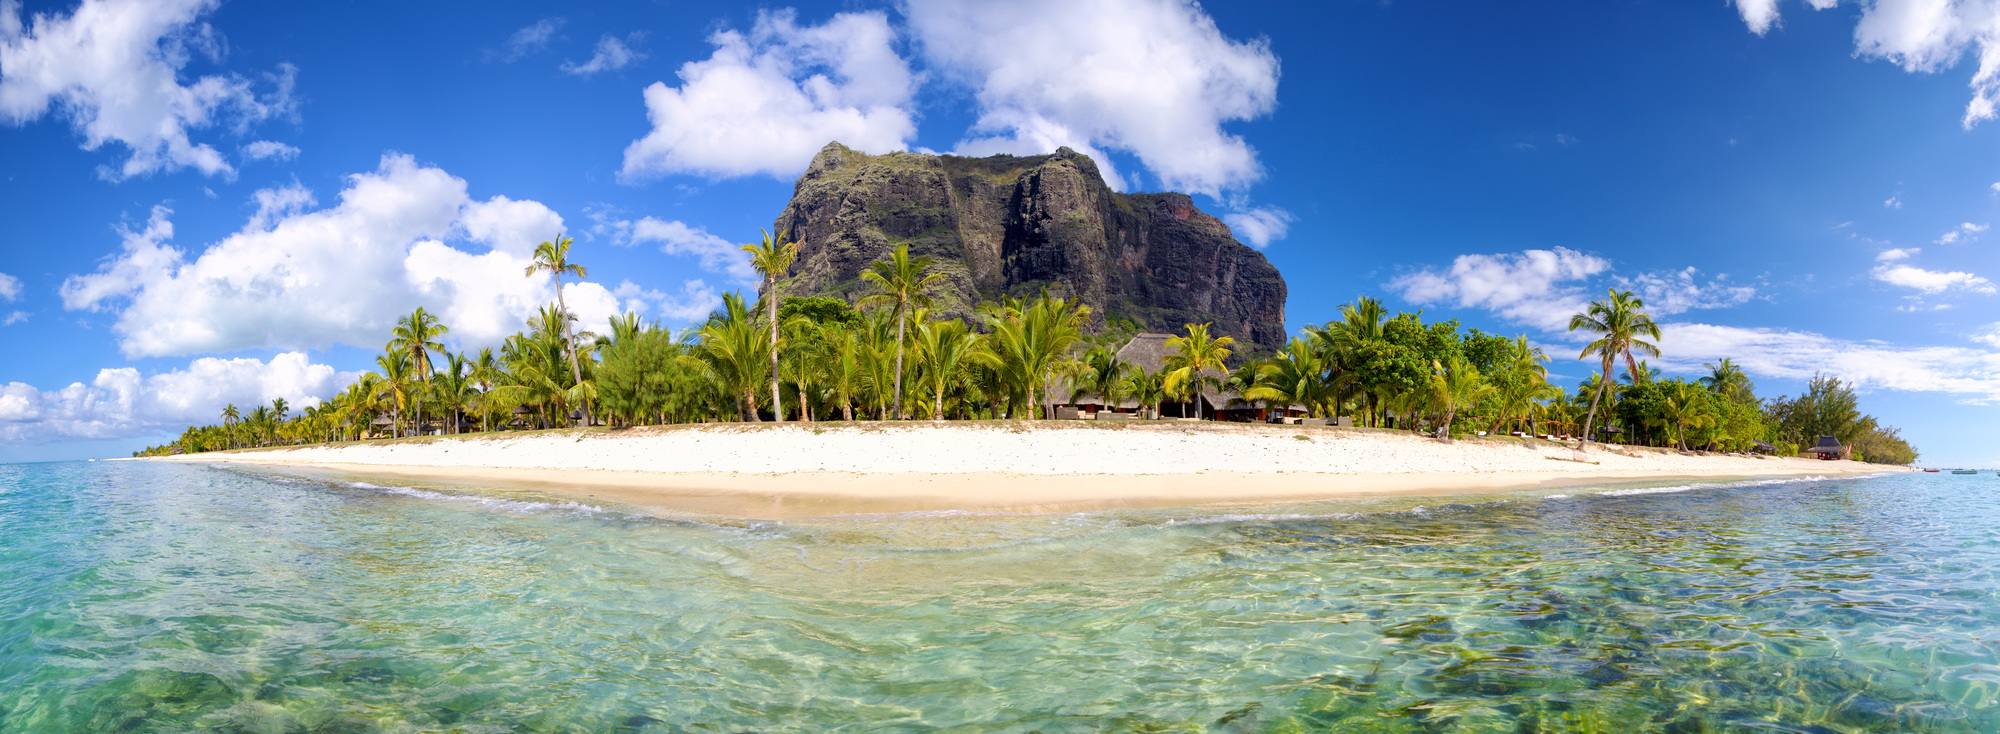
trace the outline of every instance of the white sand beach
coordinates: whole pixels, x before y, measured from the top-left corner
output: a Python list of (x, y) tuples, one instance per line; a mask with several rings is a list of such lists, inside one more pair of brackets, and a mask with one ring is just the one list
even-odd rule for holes
[(1103, 426), (1083, 422), (955, 424), (909, 423), (734, 424), (465, 436), (200, 454), (163, 460), (241, 464), (477, 486), (527, 488), (700, 513), (760, 517), (946, 509), (1060, 511), (1113, 507), (1304, 500), (1383, 495), (1455, 494), (1525, 488), (1685, 479), (1695, 480), (1878, 473), (1907, 468), (1793, 458), (1767, 458), (1600, 445), (1582, 454), (1564, 445), (1533, 439), (1470, 439), (1445, 443), (1405, 433), (1379, 430), (1202, 423), (1150, 423)]

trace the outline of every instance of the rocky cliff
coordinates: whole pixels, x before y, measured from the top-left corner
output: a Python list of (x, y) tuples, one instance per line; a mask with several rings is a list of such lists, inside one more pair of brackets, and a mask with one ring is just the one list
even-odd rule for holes
[(1262, 254), (1234, 240), (1225, 223), (1198, 210), (1188, 196), (1173, 193), (1123, 194), (1109, 190), (1092, 160), (1065, 147), (1048, 156), (975, 158), (907, 153), (868, 155), (831, 142), (814, 158), (773, 228), (801, 242), (800, 253), (784, 285), (786, 293), (832, 295), (852, 300), (869, 292), (859, 273), (899, 245), (908, 244), (913, 254), (931, 257), (935, 271), (947, 275), (947, 285), (936, 294), (939, 310), (966, 315), (976, 303), (1005, 296), (1030, 296), (1044, 287), (1082, 299), (1099, 319), (1126, 318), (1151, 331), (1180, 333), (1185, 323), (1212, 322), (1217, 331), (1257, 345), (1251, 352), (1277, 348), (1285, 341), (1286, 282)]

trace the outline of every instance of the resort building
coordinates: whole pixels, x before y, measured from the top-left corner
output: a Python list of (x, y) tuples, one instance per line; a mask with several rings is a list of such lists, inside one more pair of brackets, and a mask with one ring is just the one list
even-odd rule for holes
[(1806, 449), (1802, 454), (1824, 460), (1846, 460), (1851, 458), (1851, 447), (1844, 445), (1833, 436), (1821, 436), (1813, 447)]
[[(1118, 416), (1110, 419), (1127, 419), (1134, 417), (1180, 418), (1238, 422), (1258, 422), (1301, 417), (1307, 413), (1304, 407), (1296, 405), (1268, 406), (1244, 401), (1239, 390), (1217, 389), (1212, 383), (1190, 401), (1170, 399), (1160, 403), (1158, 416), (1138, 416), (1151, 408), (1126, 397), (1111, 405), (1100, 396), (1086, 392), (1073, 394), (1073, 389), (1066, 385), (1055, 391), (1056, 418), (1079, 419), (1090, 414), (1104, 420), (1106, 414)], [(1156, 373), (1166, 369), (1166, 359), (1172, 351), (1167, 342), (1175, 335), (1158, 333), (1140, 333), (1133, 337), (1115, 353), (1116, 357), (1134, 368)], [(1211, 369), (1207, 374), (1219, 381), (1227, 377), (1226, 373)]]

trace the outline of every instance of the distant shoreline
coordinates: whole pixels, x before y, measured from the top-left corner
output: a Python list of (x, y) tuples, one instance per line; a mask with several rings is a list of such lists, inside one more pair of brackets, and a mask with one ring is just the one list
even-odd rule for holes
[(1531, 488), (1668, 480), (1715, 481), (1764, 477), (1860, 475), (1908, 470), (1848, 461), (1730, 456), (1622, 446), (1594, 447), (1582, 456), (1599, 464), (1574, 463), (1575, 449), (1541, 439), (1466, 439), (1447, 444), (1404, 432), (1365, 429), (1170, 422), (1107, 426), (1066, 422), (713, 424), (623, 430), (570, 430), (216, 452), (152, 460), (245, 465), (354, 477), (544, 491), (673, 511), (751, 518), (936, 510), (1071, 511), (1124, 507), (1299, 501), (1397, 495), (1449, 495)]

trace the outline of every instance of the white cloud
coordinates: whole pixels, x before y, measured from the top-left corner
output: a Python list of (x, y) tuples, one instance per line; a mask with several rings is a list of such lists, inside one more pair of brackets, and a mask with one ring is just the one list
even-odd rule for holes
[(1990, 227), (1986, 224), (1977, 224), (1966, 222), (1942, 235), (1935, 242), (1939, 244), (1953, 244), (1958, 242), (1975, 240), (1978, 236)]
[(1557, 143), (1563, 147), (1572, 147), (1580, 142), (1575, 136), (1565, 133), (1557, 133), (1554, 138)]
[(2000, 349), (2000, 321), (1986, 326), (1980, 331), (1970, 336), (1973, 341), (1985, 344)]
[(0, 326), (10, 326), (27, 321), (30, 317), (30, 314), (24, 311), (15, 310), (9, 313), (4, 319), (0, 319)]
[(23, 291), (23, 285), (19, 279), (5, 273), (0, 273), (0, 300), (11, 302), (19, 299)]
[(245, 410), (281, 397), (297, 410), (330, 398), (356, 376), (337, 372), (330, 366), (312, 363), (305, 354), (287, 351), (266, 361), (252, 358), (225, 359), (209, 357), (193, 360), (186, 368), (143, 377), (136, 368), (103, 369), (89, 384), (80, 382), (58, 389), (45, 391), (17, 381), (0, 386), (0, 443), (40, 443), (69, 439), (96, 439), (129, 437), (192, 424), (217, 423), (223, 406), (233, 403)]
[[(1978, 65), (1969, 84), (1974, 93), (1961, 120), (1966, 128), (1996, 116), (1996, 101), (2000, 101), (2000, 9), (1988, 0), (1876, 0), (1856, 3), (1861, 8), (1855, 32), (1856, 55), (1887, 60), (1912, 73), (1932, 73), (1952, 67), (1971, 50)], [(1761, 35), (1778, 19), (1776, 0), (1735, 0), (1748, 28)], [(1821, 10), (1836, 6), (1838, 0), (1808, 0), (1808, 5)]]
[[(377, 349), (398, 317), (421, 305), (433, 311), (453, 330), (447, 341), (466, 346), (493, 344), (519, 328), (537, 307), (554, 299), (549, 275), (523, 276), (533, 244), (561, 232), (562, 218), (539, 203), (497, 197), (479, 202), (468, 197), (466, 182), (440, 169), (420, 166), (410, 156), (385, 155), (376, 171), (350, 176), (336, 206), (313, 210), (310, 193), (296, 186), (258, 192), (259, 210), (242, 229), (193, 256), (168, 244), (174, 234), (169, 209), (156, 208), (144, 229), (124, 232), (123, 251), (92, 274), (68, 277), (60, 291), (67, 309), (119, 310), (115, 331), (126, 355), (162, 356), (256, 348), (305, 349), (340, 344)], [(565, 297), (588, 329), (616, 313), (616, 300), (601, 284), (567, 283)], [(445, 243), (456, 238), (478, 246), (462, 249)]]
[(596, 46), (594, 56), (583, 64), (564, 62), (560, 67), (562, 71), (579, 76), (590, 76), (601, 72), (618, 70), (643, 60), (645, 55), (633, 49), (628, 44), (637, 41), (643, 34), (635, 33), (624, 40), (608, 35), (601, 38)]
[(784, 179), (800, 173), (818, 150), (833, 139), (869, 153), (903, 150), (916, 131), (910, 107), (917, 79), (891, 45), (896, 36), (882, 12), (841, 13), (819, 26), (799, 26), (789, 10), (760, 13), (750, 33), (724, 29), (709, 37), (716, 50), (710, 58), (681, 65), (679, 88), (656, 82), (645, 89), (644, 98), (653, 130), (627, 147), (620, 177), (628, 181), (675, 173), (728, 177), (762, 174)]
[(1816, 373), (1832, 374), (1866, 389), (1948, 393), (2000, 400), (2000, 352), (1954, 347), (1907, 347), (1876, 341), (1854, 341), (1837, 339), (1811, 332), (1748, 328), (1702, 324), (1666, 324), (1660, 344), (1664, 367), (1677, 371), (1695, 371), (1702, 362), (1728, 357), (1753, 374), (1789, 379), (1804, 379)]
[(539, 52), (547, 48), (550, 42), (567, 20), (560, 17), (542, 19), (511, 34), (506, 43), (500, 57), (503, 62), (513, 62), (527, 55)]
[(1879, 253), (1875, 259), (1879, 262), (1894, 262), (1907, 259), (1921, 253), (1921, 248), (1893, 248)]
[(1027, 0), (1010, 4), (971, 0), (909, 0), (903, 8), (914, 37), (934, 71), (973, 89), (981, 115), (958, 151), (965, 154), (1008, 152), (1039, 155), (1064, 144), (1092, 156), (1102, 167), (1108, 160), (1094, 150), (1118, 150), (1133, 153), (1166, 188), (1215, 196), (1225, 190), (1240, 189), (1263, 176), (1255, 151), (1239, 136), (1223, 131), (1223, 123), (1257, 118), (1275, 109), (1279, 62), (1264, 39), (1240, 41), (1226, 37), (1199, 5), (1183, 0)]
[(1883, 204), (1884, 208), (1898, 209), (1902, 208), (1903, 203), (1898, 196), (1892, 196), (1884, 201)]
[(716, 290), (701, 279), (691, 279), (684, 282), (680, 293), (672, 294), (643, 288), (629, 281), (622, 282), (612, 293), (623, 301), (623, 312), (643, 315), (656, 314), (659, 319), (668, 324), (688, 324), (703, 320), (721, 305), (721, 298)]
[(124, 145), (131, 154), (119, 168), (101, 170), (107, 178), (118, 179), (189, 166), (209, 175), (233, 175), (233, 168), (213, 146), (191, 140), (188, 131), (208, 127), (229, 116), (239, 131), (256, 122), (294, 112), (291, 92), (296, 69), (286, 65), (267, 77), (276, 91), (260, 97), (249, 80), (237, 75), (206, 75), (184, 85), (178, 74), (196, 52), (219, 61), (222, 45), (216, 32), (200, 19), (219, 5), (218, 0), (84, 0), (70, 15), (38, 14), (24, 21), (18, 0), (0, 0), (0, 116), (17, 125), (33, 122), (55, 108), (83, 134), (85, 150), (96, 150), (110, 141)]
[(1395, 279), (1389, 285), (1409, 301), (1422, 305), (1442, 303), (1464, 308), (1481, 307), (1509, 320), (1549, 331), (1565, 330), (1570, 316), (1581, 311), (1588, 300), (1574, 283), (1609, 270), (1609, 263), (1600, 258), (1558, 246), (1552, 250), (1531, 250), (1508, 254), (1477, 254), (1457, 256), (1448, 272), (1439, 272), (1427, 269)]
[(1996, 293), (1994, 285), (1987, 279), (1971, 273), (1955, 271), (1948, 272), (1927, 270), (1904, 264), (1893, 264), (1885, 263), (1876, 267), (1871, 273), (1875, 280), (1933, 295), (1950, 290), (1963, 290), (1984, 294)]
[(586, 213), (594, 222), (589, 231), (591, 235), (606, 238), (613, 246), (626, 247), (642, 244), (654, 244), (665, 254), (696, 257), (701, 268), (709, 272), (728, 275), (732, 280), (746, 284), (757, 282), (759, 278), (738, 245), (699, 228), (677, 221), (662, 220), (649, 216), (636, 220), (623, 219), (610, 207), (598, 205), (586, 208)]
[(1619, 277), (1618, 282), (1640, 296), (1651, 313), (1658, 315), (1671, 315), (1698, 309), (1721, 308), (1743, 304), (1756, 296), (1756, 288), (1731, 284), (1727, 275), (1720, 275), (1703, 283), (1698, 277), (1699, 271), (1691, 266), (1682, 270), (1663, 273), (1645, 273), (1628, 279)]
[(1753, 33), (1762, 36), (1777, 22), (1779, 15), (1776, 0), (1734, 0), (1740, 15)]
[(290, 160), (296, 158), (302, 151), (297, 147), (276, 141), (260, 140), (245, 145), (243, 150), (244, 156), (251, 160)]
[(1283, 209), (1272, 207), (1263, 207), (1228, 213), (1222, 217), (1234, 234), (1249, 244), (1261, 249), (1273, 241), (1284, 238), (1294, 217)]

